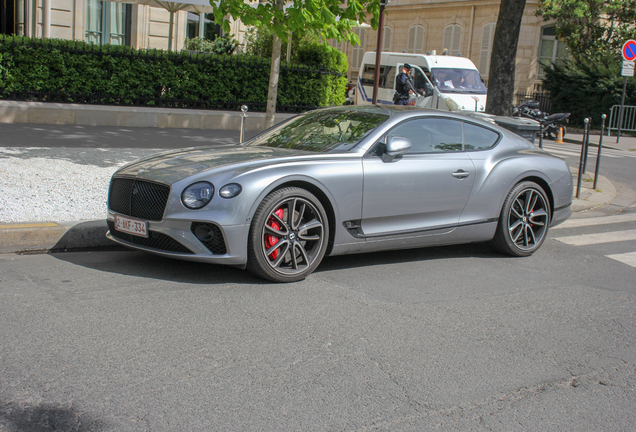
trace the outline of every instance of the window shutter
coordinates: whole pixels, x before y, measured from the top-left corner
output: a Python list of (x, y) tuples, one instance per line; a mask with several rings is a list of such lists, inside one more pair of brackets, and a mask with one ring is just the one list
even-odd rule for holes
[(416, 37), (415, 52), (418, 53), (423, 53), (424, 51), (424, 27), (422, 26), (417, 26), (416, 33)]
[(354, 31), (355, 34), (357, 34), (361, 42), (361, 45), (354, 45), (353, 47), (352, 58), (351, 62), (352, 68), (357, 69), (359, 68), (364, 54), (366, 33), (364, 28), (356, 28)]
[(480, 74), (483, 76), (488, 76), (489, 72), (490, 61), (492, 52), (492, 46), (494, 37), (495, 23), (489, 23), (483, 27), (480, 58), (479, 67)]
[(417, 31), (416, 27), (411, 27), (409, 30), (409, 36), (407, 48), (407, 52), (410, 53), (414, 53), (415, 51), (416, 29)]
[(461, 38), (462, 30), (461, 26), (457, 25), (455, 25), (453, 29), (453, 42), (451, 45), (450, 55), (456, 55), (460, 53), (461, 47)]
[(444, 29), (443, 48), (443, 49), (447, 49), (449, 53), (450, 51), (450, 47), (452, 42), (453, 30), (453, 26), (448, 26)]
[(384, 27), (383, 36), (383, 42), (382, 51), (385, 52), (390, 52), (392, 33), (392, 29), (388, 27)]

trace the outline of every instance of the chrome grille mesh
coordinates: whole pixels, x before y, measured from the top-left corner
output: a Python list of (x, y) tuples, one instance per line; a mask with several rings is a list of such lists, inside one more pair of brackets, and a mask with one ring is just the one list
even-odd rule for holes
[(164, 185), (140, 180), (124, 178), (113, 178), (110, 185), (108, 202), (110, 210), (121, 214), (146, 220), (158, 221), (162, 220), (171, 187)]

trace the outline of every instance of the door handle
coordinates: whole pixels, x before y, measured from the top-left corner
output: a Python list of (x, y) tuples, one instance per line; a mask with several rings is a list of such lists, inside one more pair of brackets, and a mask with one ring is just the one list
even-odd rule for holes
[(468, 172), (466, 172), (461, 169), (458, 170), (452, 174), (452, 176), (458, 179), (463, 179), (469, 176), (471, 174)]

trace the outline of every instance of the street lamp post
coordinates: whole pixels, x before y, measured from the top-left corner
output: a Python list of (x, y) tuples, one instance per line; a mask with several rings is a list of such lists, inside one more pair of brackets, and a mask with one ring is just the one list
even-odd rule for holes
[(381, 54), (383, 38), (384, 15), (386, 4), (388, 4), (389, 0), (380, 0), (379, 24), (377, 44), (376, 51), (375, 72), (373, 92), (372, 104), (377, 104), (377, 99), (379, 83), (379, 77), (381, 61)]

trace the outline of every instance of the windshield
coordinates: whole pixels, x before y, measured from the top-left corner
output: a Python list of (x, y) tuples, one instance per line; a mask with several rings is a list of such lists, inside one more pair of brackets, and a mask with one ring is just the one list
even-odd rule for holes
[(334, 151), (348, 151), (370, 132), (390, 117), (384, 114), (364, 112), (353, 110), (339, 110), (316, 111), (307, 113), (258, 136), (248, 143), (249, 146), (261, 146), (309, 151), (323, 153)]
[(486, 94), (487, 90), (478, 71), (473, 69), (441, 68), (432, 68), (432, 74), (436, 85), (442, 93), (457, 93), (480, 94)]

